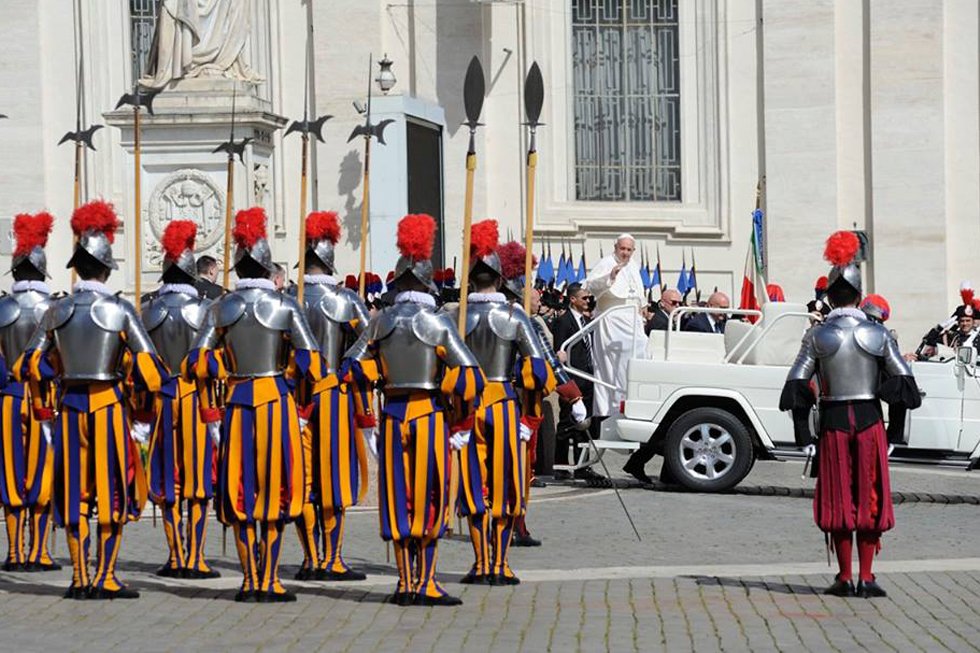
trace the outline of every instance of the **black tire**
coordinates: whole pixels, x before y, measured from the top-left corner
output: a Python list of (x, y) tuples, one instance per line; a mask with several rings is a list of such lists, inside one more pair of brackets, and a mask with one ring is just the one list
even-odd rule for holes
[(676, 482), (688, 489), (701, 492), (722, 492), (734, 487), (744, 479), (753, 466), (755, 454), (752, 439), (745, 425), (732, 413), (720, 408), (705, 407), (693, 409), (681, 415), (669, 428), (665, 442), (665, 462)]

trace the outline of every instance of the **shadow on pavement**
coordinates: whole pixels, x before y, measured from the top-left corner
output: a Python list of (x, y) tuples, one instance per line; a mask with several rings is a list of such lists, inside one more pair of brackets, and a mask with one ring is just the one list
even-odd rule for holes
[(695, 581), (697, 585), (706, 587), (715, 586), (726, 587), (745, 590), (746, 596), (750, 594), (752, 589), (773, 593), (804, 595), (814, 595), (821, 594), (822, 590), (808, 585), (772, 582), (758, 580), (748, 581), (743, 579), (708, 576), (682, 576), (682, 578)]

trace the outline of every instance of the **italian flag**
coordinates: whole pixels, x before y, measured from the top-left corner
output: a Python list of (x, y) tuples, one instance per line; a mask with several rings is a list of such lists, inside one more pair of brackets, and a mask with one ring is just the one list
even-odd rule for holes
[[(746, 258), (739, 309), (759, 310), (768, 300), (765, 280), (763, 274), (763, 242), (762, 238), (763, 212), (757, 208), (753, 213), (753, 227)], [(754, 317), (747, 317), (749, 323), (755, 323), (758, 318)]]

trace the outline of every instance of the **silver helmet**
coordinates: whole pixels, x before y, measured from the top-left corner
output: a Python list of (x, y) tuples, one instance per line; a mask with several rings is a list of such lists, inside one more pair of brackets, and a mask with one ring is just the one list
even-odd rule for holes
[(340, 226), (338, 213), (331, 211), (312, 212), (307, 216), (305, 225), (307, 256), (311, 256), (323, 266), (329, 274), (335, 274), (335, 256), (334, 249), (340, 237)]
[(828, 275), (828, 292), (836, 286), (845, 285), (853, 290), (860, 296), (862, 292), (861, 272), (856, 258), (861, 246), (858, 236), (851, 231), (838, 231), (831, 235), (826, 242), (824, 258), (833, 265)]
[(112, 255), (112, 244), (119, 222), (113, 206), (107, 202), (96, 200), (79, 207), (74, 213), (71, 220), (71, 225), (77, 241), (73, 254), (66, 267), (71, 268), (75, 266), (86, 256), (112, 270), (119, 269)]
[(499, 244), (499, 235), (498, 224), (495, 220), (489, 219), (472, 224), (471, 235), (470, 253), (472, 260), (470, 267), (470, 273), (487, 270), (498, 276), (503, 276), (501, 260), (496, 251)]
[(249, 258), (270, 273), (275, 274), (275, 268), (270, 245), (267, 239), (265, 211), (260, 206), (240, 211), (235, 215), (235, 226), (233, 232), (236, 243), (236, 250), (234, 256), (234, 266), (238, 266), (244, 259)]
[(11, 272), (26, 264), (30, 265), (39, 273), (50, 279), (47, 267), (46, 254), (44, 248), (40, 246), (35, 246), (27, 253), (13, 256), (11, 264)]
[(171, 270), (175, 268), (184, 274), (192, 281), (198, 280), (196, 261), (194, 255), (195, 243), (198, 225), (190, 220), (172, 220), (167, 224), (160, 242), (164, 251), (164, 260), (162, 268), (164, 278), (170, 275)]
[(53, 227), (54, 218), (50, 213), (42, 212), (34, 215), (26, 214), (18, 214), (13, 221), (13, 231), (16, 243), (11, 263), (11, 273), (26, 265), (32, 268), (44, 277), (48, 277), (46, 256), (44, 248)]
[(410, 275), (423, 284), (433, 293), (438, 293), (438, 289), (434, 282), (434, 269), (431, 260), (427, 259), (422, 259), (416, 260), (410, 257), (402, 256), (397, 260), (392, 284), (396, 284), (405, 275)]

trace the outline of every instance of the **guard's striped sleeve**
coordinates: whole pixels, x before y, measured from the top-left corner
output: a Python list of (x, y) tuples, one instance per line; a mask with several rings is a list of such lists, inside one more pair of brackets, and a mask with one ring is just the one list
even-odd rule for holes
[(181, 375), (185, 380), (196, 383), (199, 399), (200, 413), (202, 421), (209, 423), (220, 421), (222, 417), (220, 405), (220, 395), (217, 389), (228, 377), (227, 371), (221, 350), (214, 350), (204, 347), (199, 347), (191, 350), (181, 363)]

